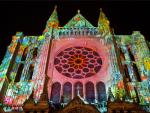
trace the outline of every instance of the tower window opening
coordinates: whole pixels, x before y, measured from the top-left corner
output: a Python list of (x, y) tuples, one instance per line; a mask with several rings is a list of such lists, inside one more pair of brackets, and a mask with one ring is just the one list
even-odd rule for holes
[(34, 60), (37, 56), (38, 50), (37, 46), (36, 48), (34, 48), (33, 54), (33, 58)]
[(124, 65), (124, 70), (126, 78), (128, 82), (132, 82), (131, 81), (129, 74), (127, 65)]
[(26, 47), (23, 52), (23, 54), (21, 60), (21, 61), (25, 61), (26, 59), (26, 58), (28, 51), (28, 47)]
[[(133, 63), (133, 66), (134, 74), (136, 78), (136, 80), (140, 82), (141, 80), (141, 78), (137, 67), (136, 64)], [(131, 61), (135, 61), (134, 55), (132, 53), (130, 48), (128, 46), (128, 50)]]
[(141, 78), (137, 67), (136, 64), (133, 63), (133, 67), (134, 73), (135, 76), (137, 81), (141, 82)]
[(130, 48), (128, 46), (128, 50), (131, 61), (135, 61), (134, 55), (132, 53)]
[(120, 57), (122, 61), (125, 61), (125, 57), (123, 52), (122, 51), (120, 47), (119, 51), (120, 49)]
[(21, 63), (19, 66), (15, 79), (14, 83), (15, 82), (19, 82), (21, 77), (22, 72), (24, 67), (24, 64)]
[(29, 68), (29, 80), (31, 80), (33, 75), (34, 68), (34, 64), (31, 64)]

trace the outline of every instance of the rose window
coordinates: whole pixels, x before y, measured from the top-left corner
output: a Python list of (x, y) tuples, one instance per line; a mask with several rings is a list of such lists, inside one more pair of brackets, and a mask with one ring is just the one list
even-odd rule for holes
[(79, 79), (92, 76), (96, 74), (101, 68), (102, 62), (102, 60), (100, 56), (97, 52), (92, 49), (85, 47), (72, 47), (65, 49), (66, 50), (60, 52), (56, 57), (54, 61), (54, 64), (57, 71), (63, 75), (64, 75), (71, 78), (75, 78)]

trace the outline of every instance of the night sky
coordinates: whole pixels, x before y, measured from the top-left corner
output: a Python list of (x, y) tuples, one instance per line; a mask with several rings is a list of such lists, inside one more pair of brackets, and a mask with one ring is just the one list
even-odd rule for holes
[(35, 2), (30, 0), (30, 2), (20, 1), (21, 2), (14, 1), (4, 2), (0, 1), (0, 64), (2, 60), (6, 51), (8, 45), (10, 44), (12, 36), (18, 31), (20, 31), (24, 32), (24, 35), (40, 35), (44, 29), (47, 21), (53, 10), (55, 5), (57, 5), (58, 14), (60, 23), (61, 26), (65, 25), (77, 12), (78, 9), (80, 9), (81, 14), (95, 26), (97, 26), (97, 22), (99, 15), (99, 10), (101, 7), (110, 21), (111, 27), (113, 27), (115, 31), (115, 34), (123, 35), (127, 35), (132, 34), (132, 31), (136, 31), (136, 30), (140, 31), (144, 35), (146, 39), (150, 41), (150, 27), (149, 29), (150, 23), (150, 2), (146, 1), (142, 2), (143, 1), (119, 1), (110, 1), (106, 0), (100, 1), (84, 1), (76, 0), (72, 1), (66, 0), (67, 1), (62, 0), (58, 1), (45, 1), (43, 0), (44, 2), (39, 1), (39, 0)]

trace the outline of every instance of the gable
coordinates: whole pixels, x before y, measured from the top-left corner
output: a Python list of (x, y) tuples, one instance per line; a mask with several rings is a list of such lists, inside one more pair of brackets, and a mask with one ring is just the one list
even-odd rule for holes
[(91, 23), (84, 18), (79, 12), (78, 14), (73, 17), (64, 27), (65, 28), (69, 28), (73, 27), (77, 28), (88, 27), (89, 28), (94, 27)]

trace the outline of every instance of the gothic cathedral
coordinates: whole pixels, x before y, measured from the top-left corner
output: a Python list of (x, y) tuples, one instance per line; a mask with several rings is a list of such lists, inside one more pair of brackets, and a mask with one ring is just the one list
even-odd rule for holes
[(24, 36), (22, 32), (17, 32), (15, 36), (12, 37), (12, 41), (8, 47), (4, 58), (0, 67), (0, 113), (7, 112), (14, 113), (18, 112), (29, 113), (107, 113), (143, 113), (150, 112), (150, 55), (149, 46), (144, 37), (139, 31), (135, 31), (130, 35), (116, 35), (110, 25), (109, 21), (101, 9), (98, 21), (98, 25), (95, 27), (80, 13), (79, 9), (77, 13), (67, 24), (62, 27), (59, 24), (56, 6), (47, 22), (45, 29), (42, 35), (38, 36)]

